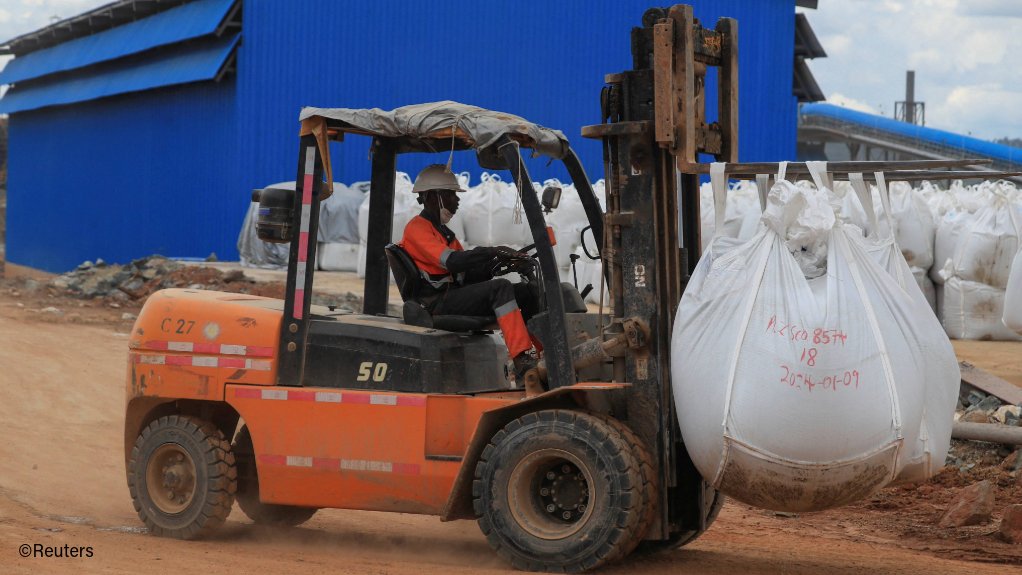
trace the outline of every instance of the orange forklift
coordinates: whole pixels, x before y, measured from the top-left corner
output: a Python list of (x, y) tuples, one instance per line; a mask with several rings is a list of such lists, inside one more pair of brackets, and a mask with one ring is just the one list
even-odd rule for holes
[[(438, 515), (441, 520), (475, 519), (494, 550), (519, 570), (582, 572), (639, 552), (676, 548), (693, 540), (710, 527), (724, 499), (695, 469), (682, 443), (671, 391), (669, 337), (678, 304), (700, 250), (699, 175), (709, 172), (699, 153), (727, 162), (729, 177), (764, 181), (777, 164), (737, 164), (737, 24), (722, 18), (713, 29), (701, 27), (688, 5), (649, 9), (632, 33), (633, 70), (608, 75), (600, 99), (601, 123), (583, 128), (583, 136), (602, 139), (607, 198), (603, 213), (583, 168), (564, 135), (514, 116), (445, 101), (390, 110), (303, 109), (295, 190), (260, 190), (258, 232), (264, 240), (290, 243), (285, 300), (185, 289), (158, 291), (143, 306), (130, 338), (124, 442), (128, 484), (137, 514), (154, 535), (191, 539), (205, 536), (225, 522), (234, 502), (255, 522), (296, 527), (324, 507)], [(524, 376), (547, 390), (531, 397), (506, 374), (507, 350), (492, 336), (494, 317), (432, 316), (414, 301), (417, 267), (398, 246), (391, 245), (397, 154), (471, 150), (483, 168), (502, 171), (516, 184), (534, 242), (513, 269), (540, 294), (541, 310), (527, 325), (545, 349), (542, 363)], [(329, 144), (351, 135), (371, 136), (372, 173), (364, 301), (361, 315), (311, 304), (319, 205), (332, 192)], [(612, 301), (609, 314), (588, 312), (575, 285), (561, 284), (543, 212), (557, 208), (560, 189), (536, 193), (520, 149), (563, 162), (584, 207)], [(966, 166), (982, 161), (830, 162), (831, 174), (889, 170), (889, 180), (923, 179), (934, 174), (910, 169)], [(706, 122), (706, 71), (717, 67), (718, 121)], [(391, 273), (405, 301), (401, 317), (387, 315)], [(806, 164), (790, 163), (787, 174), (807, 173)], [(976, 176), (977, 172), (939, 172), (946, 177)]]
[[(699, 253), (698, 170), (690, 169), (700, 152), (730, 161), (737, 160), (737, 40), (734, 20), (722, 19), (714, 30), (699, 26), (688, 6), (649, 10), (632, 33), (634, 70), (608, 76), (601, 98), (602, 124), (584, 128), (583, 135), (603, 140), (607, 195), (604, 214), (579, 160), (563, 134), (511, 115), (444, 101), (390, 110), (303, 109), (295, 190), (260, 190), (258, 232), (264, 240), (290, 243), (285, 300), (188, 289), (163, 290), (148, 298), (130, 338), (124, 442), (128, 484), (137, 514), (154, 535), (194, 540), (223, 524), (235, 502), (256, 523), (297, 526), (325, 507), (439, 515), (441, 520), (474, 519), (498, 555), (523, 570), (583, 572), (639, 551), (649, 552), (685, 545), (709, 528), (724, 500), (695, 470), (681, 442), (671, 397), (669, 337), (677, 304)], [(515, 270), (540, 293), (541, 310), (528, 325), (543, 345), (543, 362), (526, 376), (542, 381), (546, 391), (532, 398), (506, 373), (507, 351), (492, 335), (494, 317), (430, 316), (411, 297), (419, 271), (400, 248), (391, 244), (397, 154), (447, 152), (473, 149), (482, 168), (501, 171), (516, 184), (534, 243)], [(372, 174), (364, 301), (361, 314), (311, 305), (319, 205), (332, 192), (329, 144), (354, 135), (371, 136)], [(575, 285), (561, 284), (544, 213), (557, 208), (560, 189), (535, 192), (521, 149), (562, 161), (586, 212), (596, 255), (602, 258), (612, 303), (609, 314), (588, 312)], [(706, 67), (720, 67), (721, 122), (709, 125), (691, 102), (701, 102)], [(406, 300), (401, 317), (387, 315), (390, 274)]]

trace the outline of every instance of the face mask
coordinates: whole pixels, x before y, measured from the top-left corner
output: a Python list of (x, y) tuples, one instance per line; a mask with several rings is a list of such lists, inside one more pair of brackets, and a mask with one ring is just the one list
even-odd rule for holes
[(453, 217), (453, 213), (444, 207), (442, 197), (438, 195), (438, 199), (440, 207), (440, 220), (443, 225), (445, 225), (449, 223)]

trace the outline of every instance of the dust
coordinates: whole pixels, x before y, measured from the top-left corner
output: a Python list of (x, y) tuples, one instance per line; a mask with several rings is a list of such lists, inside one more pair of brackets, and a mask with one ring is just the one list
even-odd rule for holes
[[(219, 541), (261, 544), (272, 543), (296, 552), (329, 549), (354, 556), (386, 558), (388, 562), (419, 562), (439, 565), (462, 566), (467, 564), (501, 570), (507, 569), (507, 565), (495, 555), (479, 531), (475, 521), (462, 521), (451, 523), (440, 523), (436, 517), (357, 511), (321, 510), (309, 522), (299, 527), (274, 527), (261, 525), (230, 523), (213, 536)], [(416, 535), (408, 535), (408, 529), (390, 530), (387, 525), (418, 526)], [(236, 510), (233, 520), (241, 516)]]

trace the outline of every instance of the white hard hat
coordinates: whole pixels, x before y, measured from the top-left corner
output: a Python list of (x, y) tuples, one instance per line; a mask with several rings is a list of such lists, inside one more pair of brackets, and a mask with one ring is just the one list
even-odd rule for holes
[(412, 193), (421, 193), (433, 190), (450, 190), (458, 192), (466, 191), (460, 187), (457, 177), (443, 164), (434, 164), (426, 167), (418, 174), (413, 185)]

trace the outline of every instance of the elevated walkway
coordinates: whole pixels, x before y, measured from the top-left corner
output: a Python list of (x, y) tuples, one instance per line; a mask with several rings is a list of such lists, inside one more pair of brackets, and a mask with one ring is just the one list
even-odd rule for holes
[[(1022, 148), (1016, 148), (928, 127), (909, 124), (884, 117), (822, 103), (801, 105), (799, 115), (798, 138), (800, 156), (814, 156), (801, 159), (858, 160), (895, 159), (903, 160), (918, 159), (948, 159), (989, 158), (993, 163), (983, 168), (995, 170), (1022, 171)], [(844, 144), (844, 149), (835, 154), (834, 144)], [(1008, 179), (1022, 186), (1022, 177)]]

